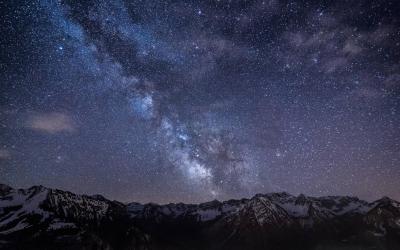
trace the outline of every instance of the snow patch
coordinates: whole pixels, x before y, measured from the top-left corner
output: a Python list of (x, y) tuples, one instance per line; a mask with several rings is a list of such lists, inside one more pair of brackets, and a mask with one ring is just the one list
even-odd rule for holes
[(39, 189), (28, 190), (31, 192), (24, 192), (20, 190), (14, 190), (0, 201), (0, 207), (4, 208), (11, 207), (15, 207), (19, 208), (15, 211), (13, 211), (11, 217), (9, 214), (5, 215), (0, 215), (0, 228), (4, 227), (11, 222), (18, 219), (22, 216), (29, 214), (37, 214), (42, 215), (42, 221), (48, 217), (49, 213), (41, 209), (40, 206), (47, 196), (48, 190), (41, 188)]
[(221, 212), (216, 209), (209, 209), (205, 210), (200, 210), (195, 213), (199, 215), (201, 221), (209, 221), (214, 219), (221, 215)]
[(58, 221), (51, 223), (48, 228), (48, 230), (56, 230), (70, 228), (76, 228), (76, 225), (74, 223), (70, 223)]
[(18, 224), (13, 227), (7, 230), (1, 231), (0, 232), (0, 236), (1, 234), (5, 235), (19, 231), (30, 227), (31, 226), (23, 221), (19, 222)]

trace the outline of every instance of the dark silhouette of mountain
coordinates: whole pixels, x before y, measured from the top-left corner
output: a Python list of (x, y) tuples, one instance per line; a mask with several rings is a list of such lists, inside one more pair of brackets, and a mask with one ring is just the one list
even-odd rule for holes
[(42, 186), (34, 186), (28, 189), (16, 189), (0, 184), (0, 249), (157, 249), (275, 249), (341, 249), (345, 250), (368, 249), (400, 249), (400, 203), (386, 197), (371, 203), (359, 199), (355, 197), (337, 196), (319, 197), (295, 196), (285, 193), (258, 194), (249, 199), (221, 201), (214, 201), (198, 204), (169, 204), (165, 205), (132, 203), (126, 204), (109, 200), (100, 195), (91, 196), (74, 194), (70, 192), (46, 188)]

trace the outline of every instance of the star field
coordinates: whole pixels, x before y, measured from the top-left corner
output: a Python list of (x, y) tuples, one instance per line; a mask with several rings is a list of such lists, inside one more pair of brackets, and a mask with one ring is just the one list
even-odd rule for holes
[(125, 201), (154, 202), (195, 202), (247, 197), (259, 193), (282, 191), (312, 195), (354, 195), (371, 200), (386, 195), (400, 200), (400, 4), (396, 1), (294, 1), (272, 0), (233, 1), (227, 0), (193, 1), (74, 1), (33, 0), (1, 2), (0, 76), (0, 182), (21, 188), (37, 184), (89, 194), (100, 193), (110, 198)]

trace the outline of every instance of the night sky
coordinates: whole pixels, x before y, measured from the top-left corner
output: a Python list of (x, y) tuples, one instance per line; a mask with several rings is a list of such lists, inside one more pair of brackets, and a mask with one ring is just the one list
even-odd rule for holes
[(98, 193), (122, 201), (157, 202), (197, 202), (219, 199), (250, 197), (257, 193), (285, 191), (296, 195), (300, 193), (317, 196), (332, 195), (354, 195), (367, 200), (377, 199), (385, 195), (400, 200), (400, 5), (397, 1), (301, 1), (262, 0), (244, 1), (225, 0), (189, 1), (122, 1), (67, 1), (1, 1), (0, 72), (0, 182), (17, 187), (41, 185), (87, 194)]

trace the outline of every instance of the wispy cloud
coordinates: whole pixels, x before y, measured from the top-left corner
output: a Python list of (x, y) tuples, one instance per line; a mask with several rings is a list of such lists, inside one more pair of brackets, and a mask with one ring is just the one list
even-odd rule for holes
[(11, 158), (11, 154), (8, 150), (4, 149), (0, 149), (0, 160), (6, 160)]
[(73, 132), (77, 129), (75, 123), (70, 115), (64, 113), (56, 112), (52, 112), (50, 113), (45, 113), (35, 114), (30, 116), (27, 121), (26, 126), (27, 127), (34, 130), (43, 132), (53, 134), (64, 132)]

